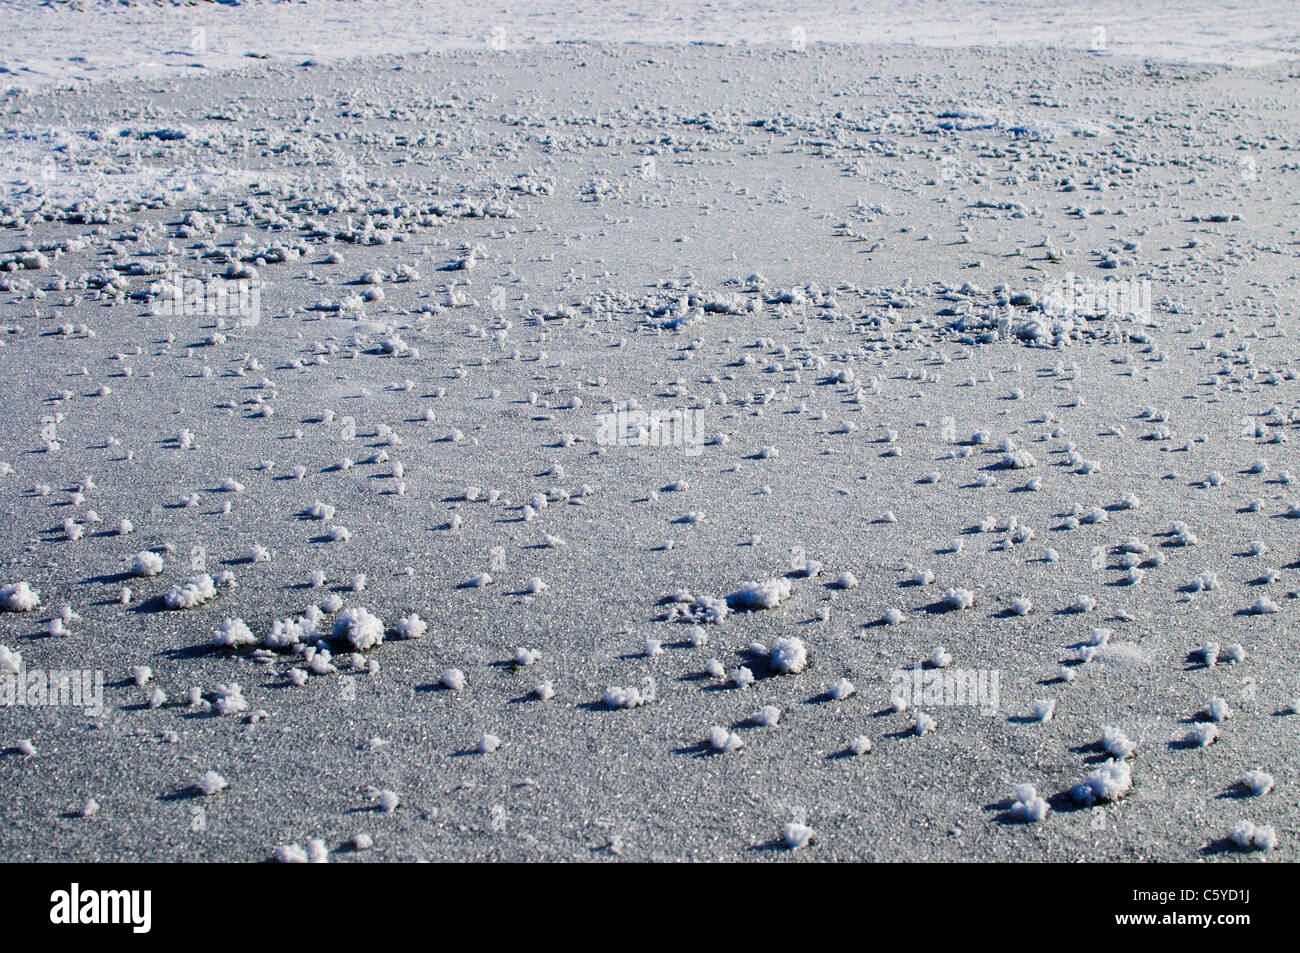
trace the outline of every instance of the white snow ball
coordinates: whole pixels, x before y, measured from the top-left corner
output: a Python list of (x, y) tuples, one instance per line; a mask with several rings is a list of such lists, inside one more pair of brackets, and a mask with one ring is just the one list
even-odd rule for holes
[(1193, 726), (1191, 730), (1184, 736), (1184, 743), (1191, 747), (1206, 747), (1213, 743), (1218, 737), (1218, 729), (1214, 724), (1202, 723)]
[(143, 577), (152, 577), (160, 574), (163, 569), (163, 557), (151, 551), (143, 551), (136, 554), (132, 560), (131, 571), (132, 575)]
[(1131, 757), (1136, 750), (1136, 746), (1121, 729), (1109, 726), (1103, 728), (1101, 736), (1101, 747), (1115, 759), (1122, 760)]
[(943, 604), (955, 610), (965, 610), (973, 606), (975, 599), (973, 592), (967, 589), (957, 587), (946, 590), (943, 597)]
[(215, 631), (212, 644), (216, 646), (231, 648), (241, 648), (255, 644), (257, 640), (251, 630), (243, 620), (238, 618), (227, 618)]
[(197, 787), (204, 796), (211, 796), (216, 794), (228, 787), (228, 783), (221, 775), (214, 771), (207, 771), (199, 780)]
[(603, 700), (606, 706), (612, 709), (631, 709), (647, 704), (647, 700), (637, 688), (631, 687), (611, 686), (604, 693)]
[(707, 739), (708, 746), (715, 752), (724, 753), (732, 752), (744, 746), (743, 740), (736, 734), (721, 726), (712, 726), (709, 731)]
[(0, 645), (0, 673), (11, 675), (19, 675), (22, 669), (22, 657), (21, 653), (11, 650), (8, 646)]
[(797, 637), (790, 636), (776, 638), (770, 653), (770, 661), (773, 668), (783, 674), (797, 674), (803, 672), (808, 662), (808, 653), (805, 643)]
[(815, 835), (811, 828), (801, 823), (789, 823), (784, 830), (783, 841), (787, 849), (793, 850), (802, 849), (811, 843)]
[(729, 674), (729, 680), (737, 689), (744, 690), (754, 682), (755, 677), (750, 669), (744, 666), (739, 666)]
[(1261, 796), (1270, 792), (1275, 784), (1275, 778), (1270, 774), (1257, 768), (1245, 773), (1241, 781), (1242, 787), (1252, 796)]
[(32, 590), (27, 582), (21, 581), (16, 583), (0, 586), (0, 611), (21, 612), (32, 611), (40, 605), (40, 596), (38, 591)]
[(827, 694), (834, 700), (841, 700), (850, 696), (856, 692), (856, 688), (852, 682), (846, 677), (842, 677), (829, 687)]
[(215, 583), (210, 575), (199, 574), (169, 590), (163, 596), (164, 604), (168, 609), (177, 610), (192, 608), (207, 602), (216, 597)]
[(418, 639), (426, 633), (428, 625), (417, 613), (412, 614), (399, 620), (396, 626), (397, 633), (403, 639)]
[(341, 613), (335, 623), (333, 630), (333, 638), (345, 638), (357, 651), (365, 651), (383, 643), (384, 634), (384, 622), (363, 607), (349, 607)]
[(1050, 808), (1046, 800), (1039, 796), (1035, 787), (1029, 784), (1018, 784), (1013, 786), (1012, 792), (1013, 804), (1010, 810), (1011, 817), (1026, 823), (1036, 823), (1044, 819), (1049, 812)]
[(782, 577), (759, 582), (747, 582), (738, 590), (728, 597), (727, 602), (733, 608), (743, 610), (753, 610), (774, 608), (791, 595), (792, 587), (790, 581)]
[(514, 652), (513, 657), (513, 662), (516, 666), (523, 667), (529, 667), (538, 663), (541, 659), (541, 653), (533, 649), (522, 647), (517, 647)]
[(1109, 761), (1085, 776), (1084, 781), (1072, 789), (1072, 795), (1075, 801), (1085, 806), (1091, 806), (1096, 803), (1116, 800), (1127, 794), (1131, 788), (1132, 782), (1131, 770), (1126, 761)]

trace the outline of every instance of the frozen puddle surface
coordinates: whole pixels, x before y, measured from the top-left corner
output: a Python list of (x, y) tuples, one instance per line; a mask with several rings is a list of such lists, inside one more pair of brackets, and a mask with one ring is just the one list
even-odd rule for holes
[(1208, 0), (1184, 0), (1174, 12), (1168, 4), (1133, 0), (983, 0), (979, 3), (950, 3), (945, 0), (873, 0), (869, 3), (804, 0), (797, 7), (755, 0), (716, 4), (677, 0), (571, 0), (562, 10), (538, 0), (499, 0), (497, 4), (427, 3), (417, 0), (312, 0), (290, 3), (182, 3), (174, 0), (85, 0), (76, 7), (39, 0), (6, 0), (0, 4), (0, 80), (23, 87), (133, 77), (169, 82), (195, 72), (238, 69), (254, 57), (289, 62), (465, 49), (501, 51), (554, 43), (762, 45), (779, 48), (826, 43), (1009, 48), (1044, 47), (1089, 52), (1098, 56), (1149, 56), (1170, 60), (1244, 66), (1294, 59), (1300, 52), (1300, 33), (1287, 0), (1237, 0), (1227, 6)]
[[(0, 669), (15, 701), (0, 723), (4, 856), (205, 859), (707, 857), (1181, 859), (1266, 852), (1294, 860), (1297, 557), (1297, 392), (1294, 71), (1107, 61), (1065, 52), (574, 46), (311, 64), (259, 61), (236, 75), (100, 83), (71, 92), (13, 92), (3, 100), (5, 145), (37, 159), (35, 175), (11, 181), (2, 213), (0, 499), (4, 512)], [(30, 687), (58, 671), (77, 675), (80, 704)]]

